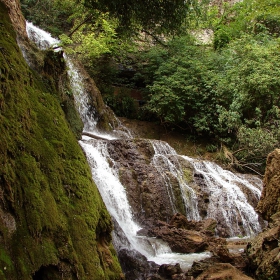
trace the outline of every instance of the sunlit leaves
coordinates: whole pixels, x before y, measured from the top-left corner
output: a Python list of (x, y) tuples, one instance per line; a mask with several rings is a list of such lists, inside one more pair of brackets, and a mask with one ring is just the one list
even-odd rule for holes
[(98, 18), (94, 24), (89, 26), (85, 25), (75, 32), (72, 37), (74, 42), (78, 43), (76, 50), (77, 52), (82, 54), (85, 59), (91, 59), (99, 57), (103, 54), (110, 53), (113, 51), (114, 47), (117, 43), (117, 39), (116, 35), (115, 26), (116, 26), (114, 22), (109, 20), (107, 15), (103, 15)]

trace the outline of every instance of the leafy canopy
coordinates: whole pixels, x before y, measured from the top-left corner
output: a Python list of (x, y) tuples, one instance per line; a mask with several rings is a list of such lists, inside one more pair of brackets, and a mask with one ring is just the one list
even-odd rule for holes
[(192, 0), (141, 0), (143, 1), (135, 0), (112, 0), (84, 0), (84, 5), (91, 10), (97, 10), (103, 13), (108, 13), (113, 17), (119, 19), (119, 27), (122, 32), (133, 29), (137, 26), (149, 30), (153, 30), (164, 34), (167, 31), (176, 31), (185, 20), (191, 5), (195, 2)]

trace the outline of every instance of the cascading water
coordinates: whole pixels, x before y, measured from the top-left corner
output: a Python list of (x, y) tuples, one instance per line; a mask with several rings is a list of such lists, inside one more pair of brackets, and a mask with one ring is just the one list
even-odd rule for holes
[[(180, 187), (181, 193), (186, 209), (186, 217), (190, 220), (200, 220), (199, 212), (197, 206), (197, 198), (195, 193), (193, 189), (189, 187), (184, 177), (182, 169), (180, 164), (178, 160), (176, 151), (165, 142), (161, 141), (151, 141), (155, 152), (153, 159), (153, 163), (156, 167), (161, 175), (164, 179), (174, 214), (179, 211), (176, 209), (175, 202), (175, 197), (172, 189), (172, 185), (170, 181), (170, 175), (165, 173), (167, 169), (178, 181)], [(173, 159), (172, 163), (170, 156)]]
[[(202, 259), (210, 256), (210, 253), (182, 255), (171, 253), (170, 249), (163, 241), (144, 237), (137, 236), (137, 231), (142, 228), (133, 221), (133, 217), (126, 195), (125, 190), (119, 180), (118, 175), (113, 167), (113, 161), (108, 154), (106, 141), (96, 140), (83, 135), (83, 139), (79, 142), (85, 152), (91, 168), (93, 178), (97, 186), (109, 212), (121, 228), (129, 242), (121, 245), (136, 250), (148, 258), (148, 260), (153, 260), (160, 264), (167, 263), (173, 263), (180, 262), (183, 268), (190, 267), (193, 261)], [(84, 78), (75, 67), (72, 61), (64, 54), (68, 68), (68, 74), (71, 80), (72, 89), (74, 94), (75, 102), (76, 107), (84, 123), (84, 130), (88, 131), (94, 135), (98, 135), (109, 140), (116, 138), (116, 135), (121, 135), (123, 137), (131, 138), (131, 134), (123, 130), (114, 134), (100, 133), (96, 127), (96, 122), (94, 111), (88, 108), (89, 98), (84, 89)], [(46, 49), (59, 44), (58, 40), (52, 38), (50, 34), (27, 22), (27, 32), (31, 40), (33, 40), (38, 47), (42, 49)]]
[(30, 22), (26, 22), (26, 29), (29, 39), (35, 43), (38, 47), (38, 48), (43, 50), (47, 49), (51, 47), (57, 47), (60, 41), (52, 37), (49, 33), (42, 30), (34, 25)]
[(95, 108), (91, 108), (91, 110), (89, 110), (89, 105), (90, 103), (88, 94), (84, 94), (83, 79), (82, 77), (76, 69), (72, 61), (65, 56), (68, 69), (68, 74), (70, 78), (70, 82), (73, 93), (74, 91), (74, 96), (76, 107), (79, 112), (81, 117), (84, 124), (84, 130), (87, 131), (92, 131), (96, 130), (96, 126), (97, 122), (95, 115)]
[(84, 77), (83, 73), (81, 73), (72, 60), (64, 54), (64, 56), (67, 66), (67, 72), (70, 79), (70, 83), (74, 98), (76, 107), (84, 124), (84, 128), (83, 129), (84, 133), (91, 134), (105, 139), (128, 138), (132, 138), (130, 131), (122, 125), (118, 118), (115, 117), (114, 120), (116, 124), (117, 129), (112, 129), (111, 133), (105, 133), (97, 128), (98, 119), (97, 116), (96, 108), (94, 108), (90, 99), (90, 95), (87, 91), (84, 85), (88, 83), (89, 77)]
[(141, 246), (139, 246), (139, 238), (137, 238), (137, 232), (142, 228), (134, 222), (125, 190), (119, 180), (118, 175), (110, 165), (114, 165), (114, 161), (111, 159), (107, 149), (106, 141), (95, 140), (84, 137), (84, 140), (79, 142), (86, 154), (91, 167), (93, 178), (98, 187), (98, 188), (107, 208), (111, 215), (118, 223), (127, 238), (132, 249), (138, 250), (139, 252), (147, 257), (152, 253), (151, 246), (146, 242), (141, 242)]
[(204, 182), (203, 186), (208, 189), (206, 190), (209, 194), (209, 203), (207, 213), (207, 218), (212, 218), (227, 226), (231, 236), (245, 235), (250, 236), (261, 231), (261, 228), (258, 216), (253, 207), (249, 203), (245, 193), (249, 193), (249, 195), (257, 201), (259, 200), (261, 193), (262, 181), (257, 179), (256, 185), (251, 184), (249, 181), (229, 171), (223, 169), (212, 162), (196, 160), (182, 155), (183, 158), (192, 163), (196, 174), (200, 176)]
[[(119, 176), (115, 168), (115, 163), (108, 153), (106, 140), (95, 140), (87, 136), (83, 136), (83, 140), (79, 141), (81, 146), (85, 152), (91, 168), (93, 178), (105, 203), (107, 208), (111, 215), (118, 223), (125, 235), (128, 241), (120, 245), (139, 251), (143, 255), (159, 264), (180, 262), (182, 267), (188, 268), (194, 260), (199, 260), (210, 256), (210, 253), (184, 255), (171, 253), (170, 249), (163, 243), (153, 239), (137, 236), (137, 232), (141, 227), (134, 222), (133, 215), (128, 202), (125, 189), (119, 180)], [(228, 224), (235, 223), (231, 231), (232, 236), (237, 235), (241, 232), (239, 227), (241, 223), (247, 235), (258, 232), (260, 228), (257, 215), (252, 206), (248, 203), (246, 197), (239, 188), (238, 184), (246, 185), (248, 189), (259, 198), (260, 190), (248, 182), (232, 173), (225, 171), (216, 165), (202, 161), (198, 161), (182, 156), (184, 160), (191, 162), (197, 174), (202, 174), (209, 193), (209, 202), (207, 216), (219, 220), (219, 219)], [(186, 181), (176, 153), (167, 143), (159, 141), (151, 141), (155, 152), (153, 159), (153, 163), (159, 172), (164, 178), (174, 213), (177, 211), (175, 203), (176, 198), (173, 193), (165, 173), (166, 169), (174, 177), (176, 177), (179, 183), (186, 210), (186, 215), (189, 219), (198, 220), (201, 218), (199, 212), (196, 192), (188, 185)], [(116, 138), (118, 134), (102, 134), (96, 127), (97, 122), (94, 111), (87, 108), (89, 103), (87, 94), (84, 90), (84, 83), (86, 82), (70, 60), (66, 57), (68, 68), (68, 74), (71, 79), (72, 89), (74, 94), (76, 106), (84, 123), (84, 129), (95, 135), (101, 135), (108, 140)], [(59, 41), (53, 38), (47, 33), (27, 22), (27, 31), (31, 39), (36, 43), (38, 47), (45, 49), (53, 45), (57, 45)], [(130, 138), (131, 134), (122, 132), (122, 137)], [(220, 219), (220, 214), (218, 214), (217, 207), (221, 208), (223, 219)], [(234, 221), (237, 216), (238, 220)]]

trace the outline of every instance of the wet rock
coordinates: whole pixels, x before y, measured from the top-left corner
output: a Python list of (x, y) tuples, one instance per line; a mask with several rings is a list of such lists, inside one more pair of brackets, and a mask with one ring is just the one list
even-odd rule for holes
[[(238, 251), (234, 252), (229, 251), (227, 247), (228, 245), (226, 239), (222, 238), (215, 238), (213, 237), (208, 239), (209, 248), (208, 246), (209, 251), (213, 254), (210, 258), (205, 259), (198, 262), (194, 262), (191, 268), (187, 273), (188, 276), (192, 276), (197, 277), (205, 271), (217, 264), (226, 263), (231, 265), (236, 268), (242, 272), (246, 271), (248, 264), (248, 259), (246, 255), (242, 252)], [(217, 278), (212, 278), (215, 279)], [(228, 278), (223, 278), (226, 279)]]
[(148, 276), (147, 280), (163, 280), (162, 277), (161, 277), (158, 275), (150, 275), (152, 276)]
[(213, 246), (211, 246), (211, 251), (213, 254), (215, 256), (221, 260), (221, 262), (226, 263), (231, 263), (233, 261), (233, 257), (230, 253), (226, 245), (222, 244), (216, 244)]
[(170, 227), (169, 224), (161, 227), (155, 228), (150, 231), (152, 234), (158, 238), (161, 238), (163, 241), (167, 242), (173, 252), (182, 253), (188, 253), (203, 252), (208, 247), (207, 238), (206, 236), (196, 231), (182, 229), (180, 228)]
[(207, 270), (211, 265), (212, 267), (215, 263), (219, 263), (220, 261), (218, 257), (212, 256), (211, 258), (207, 258), (207, 259), (196, 262), (194, 262), (190, 270), (188, 270), (187, 274), (186, 272), (187, 276), (192, 277), (190, 276), (196, 277), (202, 273), (202, 272)]
[(185, 280), (187, 279), (182, 270), (179, 264), (171, 265), (173, 264), (164, 264), (160, 266), (153, 262), (147, 261), (146, 257), (142, 255), (138, 252), (134, 250), (121, 249), (118, 254), (119, 259), (124, 273), (125, 273), (125, 279), (128, 280), (174, 280)]
[(280, 250), (279, 246), (280, 232), (280, 223), (278, 226), (268, 229), (257, 236), (252, 242), (247, 245), (246, 252), (250, 260), (249, 266), (250, 270), (255, 271), (255, 275), (260, 279), (265, 276), (268, 279), (279, 279), (280, 271)]
[(280, 203), (279, 199), (280, 195), (280, 149), (276, 149), (276, 150), (269, 154), (267, 160), (267, 164), (264, 178), (263, 182), (264, 184), (262, 194), (260, 200), (258, 204), (257, 209), (262, 215), (265, 220), (269, 220), (272, 215), (280, 211)]
[[(121, 249), (118, 253), (118, 257), (121, 264), (122, 269), (126, 280), (145, 280), (149, 277), (154, 277), (157, 273), (157, 272), (159, 265), (158, 265), (153, 262), (148, 261), (147, 258), (138, 252), (134, 250), (125, 249)], [(158, 279), (156, 278), (150, 278), (153, 279)]]
[(182, 269), (181, 269), (179, 264), (178, 263), (174, 265), (168, 264), (164, 264), (159, 267), (158, 274), (163, 277), (167, 279), (185, 279), (184, 276)]
[(184, 253), (189, 253), (202, 252), (206, 250), (210, 250), (217, 247), (217, 245), (226, 244), (225, 239), (221, 238), (214, 237), (213, 235), (215, 231), (216, 222), (212, 219), (208, 219), (201, 221), (195, 221), (189, 220), (183, 215), (177, 212), (171, 219), (170, 224), (159, 220), (151, 223), (153, 221), (146, 221), (146, 226), (137, 233), (139, 235), (144, 235), (152, 237), (156, 237), (161, 239), (166, 242), (167, 242), (173, 252)]
[(169, 221), (174, 213), (170, 202), (170, 198), (166, 187), (166, 183), (156, 167), (151, 164), (154, 152), (151, 142), (144, 139), (137, 139), (131, 140), (128, 139), (124, 140), (113, 140), (108, 143), (108, 151), (114, 163), (114, 167), (118, 171), (121, 183), (126, 187), (127, 195), (135, 219), (139, 224), (143, 226), (147, 225), (147, 221), (153, 220), (154, 221), (158, 220)]
[(209, 280), (207, 279), (223, 280), (227, 279), (234, 280), (251, 280), (254, 278), (249, 277), (241, 272), (230, 264), (226, 263), (218, 263), (211, 266), (207, 268), (204, 272), (194, 279), (197, 280)]
[(192, 221), (188, 221), (188, 220), (185, 216), (180, 213), (176, 213), (171, 219), (170, 224), (171, 225), (177, 228), (192, 229), (193, 229), (192, 225), (191, 224)]
[(208, 235), (213, 235), (215, 234), (215, 230), (217, 223), (214, 219), (209, 218), (201, 221), (197, 221), (189, 220), (183, 215), (179, 213), (176, 213), (172, 218), (169, 225), (174, 226), (177, 228), (180, 228), (202, 232)]
[(280, 149), (277, 149), (269, 154), (267, 160), (267, 164), (264, 179), (264, 187), (262, 193), (261, 198), (257, 207), (258, 211), (262, 214), (263, 218), (269, 221), (268, 227), (261, 233), (254, 238), (248, 245), (245, 251), (249, 260), (248, 270), (255, 274), (258, 279), (279, 279), (280, 271), (280, 249), (279, 245), (280, 233), (280, 202), (279, 198), (280, 194)]

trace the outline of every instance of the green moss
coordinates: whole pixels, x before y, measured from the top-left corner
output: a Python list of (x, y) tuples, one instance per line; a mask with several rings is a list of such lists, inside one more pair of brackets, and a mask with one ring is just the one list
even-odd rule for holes
[(175, 201), (174, 201), (177, 211), (185, 216), (186, 210), (183, 198), (182, 197), (181, 188), (178, 181), (177, 180), (173, 178), (171, 181), (171, 184), (173, 192), (175, 199)]
[[(7, 212), (12, 216), (16, 223), (16, 227), (12, 232), (0, 216), (0, 279), (31, 279), (36, 271), (47, 273), (56, 273), (58, 279), (62, 278), (60, 271), (61, 265), (66, 262), (70, 270), (72, 279), (92, 279), (120, 279), (121, 270), (114, 251), (111, 247), (111, 240), (110, 233), (112, 229), (111, 221), (96, 187), (92, 180), (90, 170), (85, 157), (77, 141), (81, 131), (81, 122), (76, 120), (77, 114), (70, 96), (66, 94), (67, 88), (67, 81), (63, 82), (64, 73), (62, 61), (58, 61), (54, 54), (47, 53), (41, 78), (27, 66), (16, 43), (16, 36), (13, 30), (4, 4), (0, 1), (0, 46), (2, 51), (0, 55), (0, 168), (0, 210)], [(106, 252), (106, 259), (100, 252)], [(56, 76), (52, 77), (53, 69)]]
[(193, 170), (189, 168), (183, 168), (183, 173), (184, 179), (189, 185), (193, 180)]
[(1, 279), (10, 279), (10, 278), (13, 274), (15, 270), (13, 263), (9, 255), (4, 248), (0, 248), (0, 273)]

